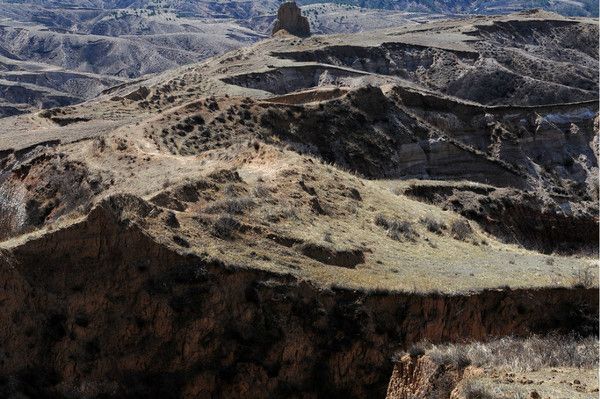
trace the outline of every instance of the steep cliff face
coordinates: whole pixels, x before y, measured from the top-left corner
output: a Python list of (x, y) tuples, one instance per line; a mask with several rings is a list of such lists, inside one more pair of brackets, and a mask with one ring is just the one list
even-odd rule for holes
[(8, 378), (0, 387), (4, 394), (23, 392), (33, 396), (62, 395), (81, 397), (227, 397), (347, 397), (384, 396), (392, 366), (389, 355), (394, 349), (424, 339), (434, 342), (485, 338), (498, 335), (578, 329), (598, 311), (597, 291), (584, 289), (498, 290), (455, 296), (381, 292), (377, 293), (319, 288), (317, 284), (282, 275), (229, 265), (198, 255), (182, 253), (146, 231), (143, 226), (163, 217), (165, 211), (129, 195), (107, 198), (83, 220), (71, 226), (9, 248), (2, 253), (2, 314), (0, 372)]
[[(578, 20), (558, 20), (544, 19), (548, 14), (531, 14), (528, 21), (516, 19), (491, 21), (484, 18), (475, 20), (471, 28), (446, 31), (444, 26), (439, 30), (427, 30), (430, 36), (417, 38), (410, 32), (404, 41), (397, 38), (404, 33), (400, 32), (373, 45), (366, 45), (357, 40), (353, 43), (329, 43), (324, 46), (275, 52), (275, 57), (303, 62), (314, 62), (357, 70), (370, 74), (407, 80), (427, 89), (464, 100), (487, 105), (536, 105), (593, 100), (598, 87), (597, 76), (597, 47), (598, 25), (593, 23), (582, 23)], [(457, 45), (460, 41), (474, 39), (466, 46)], [(569, 63), (576, 60), (578, 66)]]
[(594, 188), (589, 183), (598, 166), (591, 142), (595, 136), (592, 125), (598, 111), (596, 102), (541, 107), (485, 107), (396, 87), (385, 93), (379, 88), (369, 87), (351, 91), (347, 94), (321, 104), (274, 105), (261, 117), (262, 127), (267, 131), (297, 145), (298, 150), (315, 153), (327, 160), (374, 178), (460, 179), (523, 189), (542, 188), (552, 194), (589, 200), (594, 197)]
[(65, 154), (56, 149), (58, 142), (51, 142), (18, 151), (7, 151), (0, 155), (0, 228), (0, 240), (37, 228), (77, 209), (81, 212), (86, 212), (93, 196), (103, 190), (109, 184), (105, 176), (91, 173), (85, 163), (68, 160)]

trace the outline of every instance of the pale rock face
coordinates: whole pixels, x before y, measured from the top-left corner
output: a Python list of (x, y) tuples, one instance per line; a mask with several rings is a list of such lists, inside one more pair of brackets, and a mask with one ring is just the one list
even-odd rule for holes
[(303, 37), (310, 36), (310, 26), (307, 18), (301, 15), (301, 10), (295, 2), (291, 1), (282, 4), (278, 11), (278, 18), (273, 29), (273, 34), (278, 32), (284, 30), (293, 35)]

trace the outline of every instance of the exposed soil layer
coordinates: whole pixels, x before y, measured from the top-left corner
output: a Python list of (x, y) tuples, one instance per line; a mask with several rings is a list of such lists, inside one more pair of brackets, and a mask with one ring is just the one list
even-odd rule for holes
[[(389, 41), (376, 46), (366, 46), (341, 44), (325, 46), (314, 50), (273, 52), (274, 56), (299, 62), (313, 62), (350, 68), (372, 74), (399, 77), (448, 95), (485, 104), (536, 105), (594, 99), (598, 89), (597, 74), (597, 38), (598, 26), (594, 24), (582, 24), (578, 21), (568, 20), (557, 21), (543, 20), (523, 21), (515, 20), (475, 24), (473, 29), (463, 33), (477, 39), (469, 50), (424, 44), (401, 43)], [(564, 65), (566, 59), (577, 64)], [(432, 30), (432, 36), (443, 32)]]
[(504, 189), (485, 186), (478, 187), (471, 185), (448, 185), (441, 182), (437, 184), (415, 184), (403, 191), (405, 195), (455, 211), (470, 219), (478, 222), (488, 232), (506, 241), (515, 243), (547, 253), (556, 252), (564, 253), (583, 252), (592, 253), (597, 252), (598, 234), (598, 224), (597, 209), (594, 202), (584, 206), (566, 201), (562, 202), (544, 201), (535, 194), (512, 189)]
[(443, 399), (449, 398), (454, 388), (467, 375), (472, 371), (464, 367), (459, 367), (454, 364), (438, 364), (429, 357), (425, 356), (414, 357), (409, 355), (405, 355), (396, 362), (388, 388), (386, 399), (410, 399), (414, 398)]
[(315, 105), (272, 105), (259, 117), (263, 135), (275, 135), (292, 144), (298, 151), (311, 153), (372, 178), (414, 177), (424, 179), (463, 179), (523, 189), (543, 185), (550, 193), (589, 200), (596, 195), (593, 186), (587, 181), (597, 168), (597, 161), (590, 144), (594, 137), (593, 122), (598, 103), (589, 103), (533, 107), (484, 107), (420, 93), (396, 87), (385, 95), (379, 88), (368, 87), (351, 91), (345, 96)]
[(274, 94), (281, 95), (304, 89), (325, 85), (343, 85), (350, 78), (364, 76), (360, 72), (329, 66), (325, 66), (305, 65), (307, 66), (287, 67), (274, 69), (263, 72), (258, 72), (228, 77), (223, 79), (224, 82), (231, 84), (249, 88), (267, 91)]

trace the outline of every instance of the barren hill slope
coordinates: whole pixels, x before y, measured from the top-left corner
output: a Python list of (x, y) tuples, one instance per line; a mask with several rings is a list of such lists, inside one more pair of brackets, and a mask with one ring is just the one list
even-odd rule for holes
[(558, 333), (597, 334), (597, 199), (598, 85), (597, 22), (539, 12), (449, 21), (350, 35), (319, 36), (303, 39), (282, 35), (208, 60), (104, 91), (98, 98), (84, 103), (0, 120), (0, 228), (1, 307), (0, 393), (7, 396), (208, 398), (213, 397), (384, 397), (393, 369), (391, 354), (420, 340), (435, 342), (488, 339), (495, 336)]
[[(69, 1), (1, 0), (0, 5), (0, 118), (31, 111), (79, 103), (94, 97), (103, 90), (120, 83), (198, 61), (257, 41), (270, 35), (280, 1), (211, 1), (163, 1), (147, 0), (125, 1)], [(467, 14), (504, 13), (537, 7), (568, 15), (597, 16), (597, 5), (587, 0), (514, 2), (508, 1), (464, 1), (436, 2), (420, 1), (327, 1), (323, 2), (299, 1), (316, 34), (346, 33), (409, 25)]]
[[(99, 2), (87, 4), (56, 2), (0, 2), (0, 118), (35, 110), (78, 103), (94, 97), (103, 90), (118, 84), (179, 66), (196, 62), (257, 41), (269, 36), (276, 16), (277, 3), (233, 2), (142, 2), (119, 3)], [(366, 10), (353, 7), (328, 5), (324, 6), (309, 6), (304, 12), (310, 15), (315, 33), (350, 32), (410, 23), (414, 20), (437, 18), (441, 16), (382, 10)]]

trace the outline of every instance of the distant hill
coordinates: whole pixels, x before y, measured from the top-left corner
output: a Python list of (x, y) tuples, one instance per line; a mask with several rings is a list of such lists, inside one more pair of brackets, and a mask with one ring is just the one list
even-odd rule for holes
[[(0, 0), (0, 117), (43, 108), (74, 104), (90, 99), (111, 86), (201, 60), (260, 40), (270, 35), (277, 9), (282, 0), (83, 0)], [(351, 33), (424, 22), (467, 14), (501, 14), (537, 7), (567, 15), (598, 16), (597, 4), (592, 0), (532, 0), (528, 1), (502, 0), (298, 0), (310, 22), (313, 34)]]
[(598, 0), (529, 0), (525, 1), (513, 0), (450, 0), (446, 1), (434, 0), (331, 0), (327, 1), (319, 0), (300, 0), (300, 4), (333, 3), (369, 8), (412, 11), (423, 12), (481, 14), (493, 14), (524, 10), (524, 9), (539, 8), (570, 16), (598, 16)]
[[(417, 12), (451, 13), (472, 14), (494, 14), (511, 12), (534, 8), (539, 8), (570, 16), (598, 16), (598, 1), (592, 0), (443, 0), (296, 0), (301, 5), (329, 3), (375, 9), (397, 10)], [(149, 8), (169, 8), (177, 12), (190, 16), (206, 16), (236, 18), (248, 18), (267, 13), (272, 13), (283, 0), (221, 0), (217, 1), (209, 0), (91, 0), (84, 1), (73, 0), (5, 0), (0, 3), (25, 4), (35, 4), (46, 7), (60, 8), (97, 9)]]

